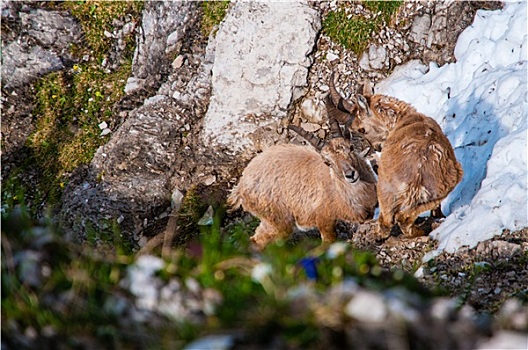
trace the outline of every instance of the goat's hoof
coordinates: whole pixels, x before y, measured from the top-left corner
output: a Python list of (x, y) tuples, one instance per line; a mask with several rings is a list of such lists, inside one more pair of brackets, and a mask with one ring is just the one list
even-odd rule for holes
[(385, 227), (383, 227), (379, 226), (375, 234), (375, 240), (378, 241), (382, 242), (388, 239), (389, 238), (391, 233), (391, 229), (390, 228), (388, 229)]
[(404, 236), (407, 238), (413, 238), (420, 237), (425, 235), (425, 231), (420, 228), (416, 227), (417, 226), (412, 226), (412, 227), (404, 232)]

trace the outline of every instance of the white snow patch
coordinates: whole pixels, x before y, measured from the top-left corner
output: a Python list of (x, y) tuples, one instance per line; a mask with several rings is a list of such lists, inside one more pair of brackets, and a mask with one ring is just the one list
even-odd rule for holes
[(527, 4), (523, 2), (506, 2), (503, 10), (491, 11), (478, 10), (473, 24), (460, 35), (455, 50), (456, 62), (439, 67), (432, 62), (428, 67), (412, 62), (398, 70), (377, 86), (376, 92), (396, 97), (412, 104), (418, 111), (434, 118), (441, 126), (455, 149), (455, 153), (464, 170), (463, 180), (442, 203), (444, 213), (450, 214), (439, 228), (431, 233), (431, 237), (439, 241), (439, 248), (424, 258), (429, 259), (443, 250), (452, 252), (464, 245), (474, 247), (479, 242), (500, 234), (503, 229), (517, 230), (528, 226), (527, 189)]

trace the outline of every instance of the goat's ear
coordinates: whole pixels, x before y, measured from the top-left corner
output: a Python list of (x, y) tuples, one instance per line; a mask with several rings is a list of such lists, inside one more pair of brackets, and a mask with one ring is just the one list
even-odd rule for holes
[(354, 97), (356, 97), (356, 103), (361, 113), (369, 117), (373, 115), (372, 114), (370, 107), (369, 108), (369, 103), (366, 97), (362, 95), (358, 94)]
[(370, 147), (365, 148), (361, 153), (358, 154), (362, 157), (366, 157), (370, 150)]
[(332, 166), (332, 162), (330, 161), (331, 160), (323, 156), (323, 160), (324, 164), (331, 168)]
[(320, 153), (320, 154), (325, 165), (326, 165), (331, 168), (332, 168), (333, 161), (330, 155), (324, 150)]
[(363, 95), (373, 95), (374, 93), (374, 88), (371, 81), (366, 79), (364, 79), (362, 84), (361, 89)]

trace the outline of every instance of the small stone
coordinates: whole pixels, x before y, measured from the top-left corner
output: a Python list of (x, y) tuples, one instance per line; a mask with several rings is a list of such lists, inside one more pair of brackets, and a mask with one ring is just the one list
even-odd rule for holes
[(143, 80), (132, 77), (129, 77), (125, 86), (124, 90), (126, 94), (129, 94), (135, 91), (140, 88), (140, 82)]
[(182, 203), (184, 196), (182, 192), (178, 189), (177, 188), (172, 192), (171, 199), (171, 206), (174, 210), (178, 211)]
[(410, 37), (413, 42), (418, 43), (424, 44), (430, 28), (431, 26), (431, 19), (429, 15), (425, 14), (424, 16), (416, 17), (411, 28)]
[(179, 68), (183, 65), (184, 61), (184, 56), (182, 55), (180, 55), (176, 57), (176, 58), (172, 63), (172, 65), (173, 69), (177, 69)]
[(207, 210), (204, 214), (199, 220), (197, 224), (201, 226), (209, 226), (213, 224), (213, 220), (214, 208), (213, 210), (212, 206), (209, 206)]
[(175, 100), (179, 100), (180, 99), (182, 94), (180, 93), (182, 92), (176, 91), (175, 90), (172, 96)]
[(424, 276), (424, 267), (422, 266), (419, 268), (418, 268), (414, 274), (414, 277), (418, 279), (423, 278)]
[(125, 35), (131, 34), (135, 28), (135, 23), (133, 22), (129, 22), (124, 25), (122, 29), (122, 34)]
[(338, 57), (340, 56), (338, 56), (330, 51), (328, 53), (327, 51), (326, 59), (328, 62), (332, 62), (340, 58)]
[(105, 121), (101, 122), (99, 125), (98, 123), (98, 127), (102, 130), (106, 129), (108, 126), (106, 122)]
[(216, 176), (214, 175), (210, 175), (206, 177), (203, 182), (206, 186), (210, 186), (211, 185), (215, 182), (216, 182)]
[(308, 132), (313, 132), (317, 131), (322, 127), (318, 124), (312, 123), (301, 123), (301, 128)]
[(376, 70), (380, 70), (384, 68), (385, 66), (385, 61), (387, 56), (387, 52), (385, 48), (383, 46), (379, 45), (371, 45), (369, 49), (369, 66)]
[(387, 308), (383, 301), (382, 297), (380, 295), (373, 292), (359, 291), (354, 297), (346, 306), (345, 311), (347, 315), (361, 322), (382, 322), (385, 320), (387, 313)]

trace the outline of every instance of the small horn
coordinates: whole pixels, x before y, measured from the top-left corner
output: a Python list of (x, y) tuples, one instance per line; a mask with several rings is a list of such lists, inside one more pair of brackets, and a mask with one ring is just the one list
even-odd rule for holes
[(343, 136), (338, 121), (334, 118), (330, 117), (329, 119), (330, 127), (330, 134), (332, 139), (337, 138), (342, 138)]
[(374, 89), (371, 81), (367, 79), (364, 79), (361, 86), (360, 85), (362, 93), (362, 95), (373, 95), (374, 93)]
[(333, 100), (330, 93), (326, 96), (325, 101), (326, 108), (329, 118), (334, 119), (335, 119), (342, 124), (346, 124), (352, 119), (352, 115), (349, 114), (344, 112), (340, 111), (333, 102)]
[(333, 71), (330, 78), (329, 89), (331, 98), (334, 105), (339, 111), (349, 114), (353, 114), (356, 108), (355, 101), (351, 102), (346, 100), (340, 95), (335, 86), (335, 74)]
[[(341, 132), (341, 128), (339, 125), (339, 117), (343, 114), (336, 108), (332, 102), (332, 98), (327, 94), (325, 101), (326, 107), (326, 111), (328, 114), (328, 118), (330, 122), (330, 137), (334, 139), (339, 137), (343, 137), (343, 134)], [(341, 124), (344, 124), (350, 120), (351, 115), (346, 115), (348, 118)]]
[(289, 129), (295, 132), (301, 136), (320, 152), (322, 148), (323, 148), (325, 144), (324, 140), (319, 139), (318, 137), (312, 134), (311, 134), (300, 127), (290, 124), (289, 123), (288, 128)]
[(359, 110), (367, 116), (370, 117), (373, 115), (369, 106), (369, 102), (365, 96), (358, 94), (355, 97)]

